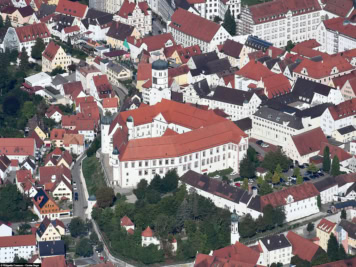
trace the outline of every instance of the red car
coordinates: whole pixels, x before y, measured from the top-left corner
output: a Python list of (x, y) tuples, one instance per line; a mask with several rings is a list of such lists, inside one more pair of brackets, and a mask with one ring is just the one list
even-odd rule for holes
[(235, 183), (235, 186), (240, 187), (241, 187), (241, 184), (239, 183)]
[(104, 257), (102, 255), (100, 258), (101, 261), (104, 261)]

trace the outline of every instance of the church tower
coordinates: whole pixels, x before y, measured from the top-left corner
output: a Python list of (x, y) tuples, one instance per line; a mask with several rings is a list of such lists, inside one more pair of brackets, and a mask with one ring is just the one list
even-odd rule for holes
[(231, 215), (231, 244), (235, 244), (240, 239), (240, 235), (238, 230), (238, 226), (239, 216), (237, 215), (235, 209)]

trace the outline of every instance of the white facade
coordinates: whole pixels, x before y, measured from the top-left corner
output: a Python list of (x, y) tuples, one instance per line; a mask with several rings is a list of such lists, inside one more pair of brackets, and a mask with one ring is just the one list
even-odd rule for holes
[(50, 119), (52, 119), (57, 123), (59, 123), (60, 122), (62, 118), (62, 114), (57, 111), (55, 111), (50, 117)]
[(158, 246), (158, 249), (160, 249), (160, 242), (157, 237), (153, 236), (154, 237), (146, 237), (142, 236), (142, 244), (141, 242), (142, 247), (146, 247), (152, 244)]
[(52, 196), (56, 198), (61, 199), (63, 197), (67, 198), (70, 202), (72, 199), (72, 188), (67, 186), (62, 180), (56, 187), (52, 193)]
[(50, 85), (52, 81), (52, 80), (51, 76), (44, 72), (40, 72), (40, 73), (35, 74), (26, 78), (25, 79), (25, 83), (26, 83), (32, 87), (37, 86), (45, 87)]
[[(3, 263), (11, 263), (13, 262), (16, 255), (20, 258), (29, 259), (31, 258), (34, 253), (35, 255), (36, 249), (36, 244), (31, 245), (27, 246), (21, 246), (20, 242), (18, 246), (9, 247), (1, 246), (0, 249), (0, 262)], [(8, 237), (3, 237), (6, 238), (10, 238)], [(0, 242), (1, 244), (1, 240), (0, 238)]]
[(8, 236), (12, 236), (12, 228), (7, 225), (3, 223), (3, 224), (0, 225), (0, 237)]
[(317, 205), (317, 196), (298, 201), (294, 201), (293, 197), (290, 194), (287, 199), (287, 204), (283, 206), (284, 208), (285, 213), (286, 217), (286, 222), (289, 222), (315, 214), (319, 212), (319, 209)]
[(257, 36), (262, 39), (272, 43), (277, 47), (285, 47), (290, 39), (294, 43), (298, 43), (310, 39), (316, 38), (317, 28), (321, 20), (321, 10), (316, 10), (313, 12), (299, 14), (300, 12), (295, 13), (289, 10), (286, 14), (275, 14), (280, 17), (272, 21), (264, 20), (260, 24), (255, 24), (252, 19), (252, 16), (248, 8), (243, 8), (241, 15), (241, 20), (239, 28), (239, 34), (249, 34)]
[(183, 47), (187, 47), (195, 45), (199, 45), (203, 53), (208, 52), (214, 51), (216, 49), (217, 45), (222, 45), (226, 40), (230, 38), (231, 40), (231, 35), (221, 26), (214, 36), (209, 42), (202, 40), (198, 39), (183, 32), (179, 31), (172, 27), (168, 26), (168, 32), (171, 32), (172, 35), (177, 44), (181, 44)]
[(348, 116), (335, 120), (334, 119), (331, 114), (329, 109), (326, 109), (324, 113), (322, 114), (321, 119), (321, 126), (320, 126), (325, 134), (326, 135), (331, 136), (333, 132), (334, 131), (341, 128), (351, 125), (354, 125), (353, 118), (353, 116)]
[[(263, 251), (262, 255), (264, 263), (268, 266), (269, 266), (273, 263), (277, 263), (279, 262), (283, 264), (284, 265), (290, 264), (290, 261), (292, 257), (292, 247), (291, 245), (287, 247), (279, 249), (277, 249), (269, 251), (261, 240), (260, 239), (259, 244)], [(271, 240), (267, 240), (268, 243)]]
[(321, 203), (324, 204), (328, 203), (333, 202), (334, 198), (335, 197), (333, 196), (338, 194), (338, 184), (336, 184), (320, 192)]

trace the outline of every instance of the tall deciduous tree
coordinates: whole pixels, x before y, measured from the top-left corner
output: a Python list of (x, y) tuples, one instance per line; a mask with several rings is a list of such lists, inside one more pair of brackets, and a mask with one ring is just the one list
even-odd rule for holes
[(85, 224), (83, 220), (81, 218), (77, 217), (72, 219), (69, 225), (69, 230), (71, 234), (71, 236), (76, 237), (85, 235), (86, 231)]
[(335, 261), (339, 260), (339, 246), (336, 238), (334, 234), (332, 232), (328, 241), (327, 248), (327, 253), (328, 257), (332, 262)]
[(24, 72), (26, 72), (28, 70), (29, 66), (29, 57), (25, 48), (24, 46), (21, 51), (20, 60), (20, 70)]
[(231, 13), (230, 9), (228, 9), (225, 14), (224, 19), (224, 21), (222, 25), (231, 36), (235, 36), (236, 34), (236, 23), (234, 18)]
[(32, 47), (31, 56), (32, 58), (37, 59), (37, 60), (42, 58), (42, 54), (45, 49), (45, 45), (42, 38), (37, 38), (36, 41), (35, 45)]
[(115, 196), (113, 188), (109, 187), (101, 187), (103, 188), (99, 188), (96, 192), (96, 196), (97, 202), (98, 207), (103, 208), (109, 207), (112, 205), (115, 198)]
[(248, 178), (244, 178), (243, 182), (242, 187), (244, 190), (248, 190)]
[(5, 27), (11, 27), (11, 21), (9, 16), (7, 14), (5, 21)]
[(240, 174), (243, 178), (244, 177), (250, 178), (255, 176), (256, 167), (254, 162), (250, 160), (248, 156), (245, 156), (241, 162), (240, 167)]
[(269, 194), (273, 192), (273, 190), (271, 186), (265, 181), (261, 184), (259, 191), (259, 195), (261, 195), (261, 196)]
[(329, 148), (327, 145), (324, 149), (323, 154), (323, 169), (325, 172), (329, 172), (330, 170), (331, 162), (330, 157), (330, 153)]
[(338, 157), (335, 155), (333, 159), (330, 173), (332, 176), (336, 176), (340, 174), (340, 165)]
[(91, 244), (89, 239), (87, 238), (81, 238), (79, 242), (76, 247), (75, 252), (78, 256), (87, 257), (89, 257), (93, 255), (93, 248)]

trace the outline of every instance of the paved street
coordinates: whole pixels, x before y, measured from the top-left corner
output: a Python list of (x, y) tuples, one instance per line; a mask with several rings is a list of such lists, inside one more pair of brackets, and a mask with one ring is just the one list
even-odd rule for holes
[(152, 35), (157, 35), (161, 33), (163, 33), (163, 29), (165, 28), (164, 25), (161, 24), (158, 18), (153, 16), (152, 25)]
[(76, 217), (80, 217), (85, 220), (85, 210), (87, 206), (87, 199), (85, 199), (84, 194), (83, 186), (80, 179), (80, 172), (81, 164), (82, 160), (85, 155), (81, 155), (77, 160), (74, 165), (72, 169), (72, 179), (76, 184), (77, 191), (76, 189), (75, 191), (73, 187), (73, 192), (78, 192), (78, 201), (73, 200), (73, 216)]

